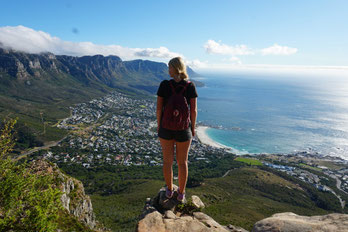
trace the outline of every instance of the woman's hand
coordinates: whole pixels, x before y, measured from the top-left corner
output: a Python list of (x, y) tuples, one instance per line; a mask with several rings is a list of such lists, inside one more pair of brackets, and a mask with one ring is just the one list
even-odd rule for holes
[(192, 136), (195, 137), (195, 128), (191, 126)]

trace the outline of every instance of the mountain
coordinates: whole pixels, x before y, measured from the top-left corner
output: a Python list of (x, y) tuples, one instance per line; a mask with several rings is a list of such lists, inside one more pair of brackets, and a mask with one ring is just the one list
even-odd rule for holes
[[(67, 56), (63, 55), (57, 56), (51, 53), (35, 54), (30, 54), (21, 52), (17, 52), (0, 48), (0, 74), (2, 79), (7, 75), (18, 81), (24, 82), (30, 86), (33, 80), (37, 80), (46, 81), (54, 79), (57, 81), (63, 81), (60, 79), (70, 79), (86, 86), (106, 86), (120, 89), (125, 87), (134, 91), (142, 90), (142, 88), (131, 88), (137, 85), (147, 87), (158, 87), (158, 82), (169, 78), (167, 65), (163, 63), (144, 60), (122, 61), (118, 56), (109, 56), (105, 57), (101, 55), (77, 57)], [(198, 75), (192, 69), (188, 67), (188, 72), (190, 76), (194, 77)], [(9, 84), (9, 81), (2, 80), (2, 84)], [(155, 91), (149, 91), (151, 94)]]
[[(165, 63), (144, 60), (122, 61), (118, 56), (109, 56), (105, 57), (101, 55), (76, 57), (61, 55), (55, 55), (51, 53), (31, 54), (0, 48), (0, 118), (18, 117), (20, 123), (40, 140), (45, 141), (59, 140), (67, 133), (55, 127), (58, 120), (69, 116), (69, 106), (99, 97), (116, 90), (121, 92), (144, 97), (151, 97), (155, 94), (160, 82), (165, 79), (169, 79), (168, 68)], [(190, 76), (198, 76), (192, 69), (188, 68)], [(196, 81), (196, 85), (202, 85)]]

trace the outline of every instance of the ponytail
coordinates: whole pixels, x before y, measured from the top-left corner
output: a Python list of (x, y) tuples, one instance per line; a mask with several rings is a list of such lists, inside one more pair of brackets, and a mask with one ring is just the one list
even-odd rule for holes
[(181, 80), (188, 80), (189, 78), (188, 73), (187, 75), (186, 67), (181, 57), (175, 57), (169, 61), (168, 65), (172, 66), (177, 72), (178, 74), (178, 78), (179, 76)]
[(188, 80), (189, 78), (187, 73), (185, 72), (181, 72), (181, 74), (180, 72), (178, 76), (183, 80)]

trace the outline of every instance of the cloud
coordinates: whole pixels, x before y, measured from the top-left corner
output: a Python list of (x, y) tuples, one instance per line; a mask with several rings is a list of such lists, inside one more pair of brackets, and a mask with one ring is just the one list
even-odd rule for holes
[(224, 44), (220, 42), (217, 42), (213, 40), (208, 40), (204, 45), (204, 47), (207, 53), (210, 54), (231, 55), (232, 57), (232, 61), (234, 61), (237, 57), (235, 56), (246, 55), (255, 55), (259, 54), (266, 55), (291, 55), (297, 53), (298, 49), (285, 46), (281, 46), (276, 43), (273, 46), (261, 49), (252, 49), (250, 48), (246, 45), (238, 45), (232, 46)]
[(229, 61), (235, 64), (241, 65), (242, 63), (240, 59), (241, 58), (236, 57), (232, 57), (228, 59), (230, 60)]
[(151, 58), (169, 59), (178, 56), (184, 57), (181, 54), (169, 51), (169, 49), (165, 47), (153, 48), (133, 48), (123, 47), (119, 45), (101, 45), (88, 42), (76, 42), (66, 41), (42, 31), (37, 31), (20, 25), (15, 27), (8, 26), (4, 27), (0, 27), (0, 43), (4, 47), (20, 51), (31, 53), (35, 53), (50, 52), (57, 55), (64, 55), (79, 56), (100, 54), (105, 56), (110, 55), (116, 55), (121, 57), (122, 59)]
[(266, 48), (265, 48), (261, 50), (262, 55), (291, 55), (297, 53), (298, 49), (297, 48), (293, 48), (285, 46), (281, 46), (275, 43), (273, 46)]
[(239, 67), (243, 67), (246, 66), (242, 64), (241, 60), (237, 57), (232, 57), (228, 59), (223, 59), (222, 62), (216, 63), (208, 61), (202, 61), (197, 59), (193, 60), (185, 60), (185, 64), (191, 67), (192, 68), (199, 70), (217, 70), (221, 69), (222, 70), (226, 70), (235, 69)]
[(148, 48), (142, 49), (138, 48), (132, 49), (136, 52), (134, 53), (136, 56), (145, 57), (150, 57), (167, 58), (172, 58), (178, 56), (179, 56), (183, 57), (184, 56), (177, 53), (170, 52), (168, 48), (164, 47), (160, 47), (158, 48)]
[(242, 73), (257, 74), (254, 76), (258, 76), (261, 74), (276, 74), (277, 77), (281, 77), (280, 75), (290, 76), (294, 78), (297, 77), (301, 78), (305, 76), (309, 76), (316, 77), (322, 76), (326, 78), (329, 77), (348, 77), (348, 66), (319, 66), (297, 65), (277, 65), (255, 64), (232, 64), (229, 62), (215, 63), (205, 62), (205, 66), (200, 67), (196, 67), (195, 71), (204, 73), (206, 72), (225, 73)]
[(185, 64), (190, 67), (193, 68), (204, 68), (208, 67), (208, 62), (206, 61), (201, 61), (197, 59), (191, 61), (189, 60), (185, 60)]
[(219, 43), (213, 40), (208, 40), (204, 45), (204, 47), (207, 53), (212, 54), (230, 55), (234, 56), (239, 55), (253, 55), (254, 53), (254, 51), (253, 51), (245, 45), (241, 45), (231, 46), (225, 44)]

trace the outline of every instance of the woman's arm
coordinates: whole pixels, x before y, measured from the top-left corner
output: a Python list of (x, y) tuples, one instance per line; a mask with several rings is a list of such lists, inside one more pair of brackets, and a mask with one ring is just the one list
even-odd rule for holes
[(190, 111), (191, 127), (192, 135), (195, 136), (195, 127), (197, 115), (197, 98), (191, 98), (190, 101)]
[(157, 121), (157, 132), (159, 131), (161, 118), (162, 114), (163, 106), (164, 98), (159, 96), (157, 96), (157, 107), (156, 111)]

